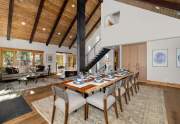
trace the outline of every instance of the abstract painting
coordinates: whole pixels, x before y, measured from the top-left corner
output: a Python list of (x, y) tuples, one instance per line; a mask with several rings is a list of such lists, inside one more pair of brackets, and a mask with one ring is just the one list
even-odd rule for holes
[(168, 50), (166, 49), (159, 49), (157, 50), (153, 50), (153, 53), (152, 58), (153, 56), (152, 61), (153, 67), (167, 67), (168, 65)]
[(177, 62), (177, 67), (180, 67), (180, 48), (177, 48), (176, 51), (176, 62), (177, 60), (176, 64)]

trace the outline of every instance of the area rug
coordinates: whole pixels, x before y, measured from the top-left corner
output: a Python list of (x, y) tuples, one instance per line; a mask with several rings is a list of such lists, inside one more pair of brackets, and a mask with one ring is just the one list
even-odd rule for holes
[(28, 104), (26, 102), (22, 96), (15, 98), (1, 102), (0, 103), (0, 124), (4, 122), (12, 119), (27, 113), (32, 111), (32, 110)]
[[(112, 124), (168, 124), (166, 114), (163, 92), (161, 89), (152, 87), (142, 86), (139, 93), (134, 96), (131, 100), (127, 106), (123, 101), (124, 112), (120, 112), (119, 107), (119, 103), (118, 106), (119, 117), (117, 120), (115, 114), (113, 107), (108, 111), (109, 123)], [(70, 124), (104, 124), (104, 115), (102, 111), (93, 107), (90, 106), (89, 111), (89, 116), (88, 120), (84, 121), (84, 108), (82, 108), (75, 112), (71, 114), (70, 114), (68, 122)], [(39, 100), (32, 103), (35, 108), (40, 115), (49, 123), (50, 123), (52, 112), (52, 103), (53, 99), (52, 96), (51, 96)], [(57, 108), (56, 110), (54, 124), (63, 124), (64, 118), (64, 114), (60, 111)]]

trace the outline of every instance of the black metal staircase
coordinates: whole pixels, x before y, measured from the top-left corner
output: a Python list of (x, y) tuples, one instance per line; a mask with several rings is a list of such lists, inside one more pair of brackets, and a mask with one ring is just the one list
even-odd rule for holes
[(85, 67), (84, 71), (86, 72), (90, 70), (88, 69), (90, 69), (100, 60), (104, 57), (105, 54), (106, 56), (106, 52), (107, 54), (110, 50), (111, 49), (104, 48), (94, 57), (96, 58), (92, 59), (90, 63), (87, 63), (89, 64)]

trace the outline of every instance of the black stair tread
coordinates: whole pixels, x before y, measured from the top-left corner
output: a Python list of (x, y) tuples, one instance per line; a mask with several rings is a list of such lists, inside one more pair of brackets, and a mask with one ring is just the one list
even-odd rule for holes
[(91, 60), (90, 63), (88, 63), (84, 70), (88, 71), (89, 69), (93, 67), (96, 63), (104, 57), (104, 55), (110, 51), (110, 49), (104, 48), (94, 57), (95, 58)]

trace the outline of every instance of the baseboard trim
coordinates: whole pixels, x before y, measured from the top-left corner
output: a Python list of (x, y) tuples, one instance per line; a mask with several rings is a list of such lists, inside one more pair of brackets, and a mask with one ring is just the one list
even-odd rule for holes
[(138, 81), (142, 84), (151, 85), (155, 86), (168, 87), (175, 88), (179, 88), (180, 90), (180, 84), (170, 83), (165, 82), (161, 82), (155, 81), (148, 80), (144, 81)]

